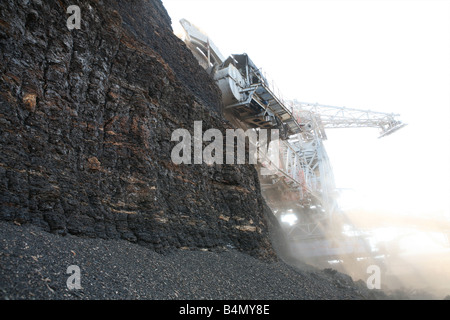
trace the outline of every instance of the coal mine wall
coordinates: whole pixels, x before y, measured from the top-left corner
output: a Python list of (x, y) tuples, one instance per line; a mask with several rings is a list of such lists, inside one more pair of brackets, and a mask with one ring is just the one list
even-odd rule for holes
[[(160, 0), (105, 1), (27, 0), (1, 0), (0, 9), (0, 219), (20, 225), (32, 224), (54, 234), (107, 239), (124, 239), (161, 252), (178, 248), (212, 250), (231, 247), (262, 259), (277, 259), (270, 236), (270, 230), (277, 227), (277, 223), (261, 194), (257, 171), (253, 165), (184, 164), (176, 165), (171, 161), (171, 150), (178, 143), (170, 140), (172, 132), (181, 127), (193, 133), (194, 121), (202, 121), (204, 130), (215, 128), (224, 131), (232, 126), (222, 116), (221, 94), (214, 82), (200, 66), (187, 47), (173, 33), (169, 16)], [(81, 11), (81, 29), (69, 29), (67, 7), (77, 4)]]

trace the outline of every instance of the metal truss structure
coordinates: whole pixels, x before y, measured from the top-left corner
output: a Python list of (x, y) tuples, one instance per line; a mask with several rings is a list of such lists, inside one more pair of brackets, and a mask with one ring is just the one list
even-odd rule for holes
[(406, 125), (399, 120), (398, 121), (399, 114), (379, 112), (378, 111), (364, 110), (343, 107), (324, 105), (314, 103), (298, 102), (294, 100), (293, 104), (300, 114), (299, 116), (305, 121), (310, 121), (311, 118), (316, 116), (321, 119), (317, 122), (320, 127), (323, 134), (325, 128), (358, 128), (369, 127), (381, 129), (379, 138), (386, 136), (400, 129)]
[(336, 190), (333, 173), (323, 142), (327, 138), (325, 129), (334, 128), (351, 128), (372, 127), (380, 129), (380, 137), (391, 134), (404, 126), (396, 114), (339, 107), (285, 100), (276, 88), (246, 54), (235, 54), (225, 59), (208, 36), (186, 20), (180, 20), (186, 34), (184, 40), (200, 63), (213, 77), (221, 90), (225, 116), (237, 126), (243, 129), (253, 129), (257, 131), (261, 129), (279, 130), (281, 139), (279, 145), (279, 161), (274, 161), (265, 154), (260, 154), (258, 166), (268, 169), (269, 174), (259, 175), (264, 197), (278, 219), (282, 220), (283, 216), (287, 213), (295, 216), (297, 220), (285, 228), (288, 237), (295, 240), (319, 239), (336, 231), (335, 217), (339, 210), (336, 198)]

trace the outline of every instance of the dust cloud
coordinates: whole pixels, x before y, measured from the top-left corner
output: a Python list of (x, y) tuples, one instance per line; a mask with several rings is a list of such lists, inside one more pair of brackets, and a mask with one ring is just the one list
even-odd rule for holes
[(450, 299), (450, 221), (443, 219), (406, 216), (376, 212), (353, 210), (338, 213), (330, 225), (317, 223), (316, 237), (298, 237), (298, 230), (307, 215), (304, 211), (271, 207), (283, 231), (277, 235), (277, 249), (281, 258), (286, 262), (297, 267), (305, 268), (312, 266), (322, 269), (331, 268), (351, 276), (353, 280), (367, 283), (372, 273), (370, 266), (376, 266), (380, 274), (379, 280), (380, 288), (390, 299)]

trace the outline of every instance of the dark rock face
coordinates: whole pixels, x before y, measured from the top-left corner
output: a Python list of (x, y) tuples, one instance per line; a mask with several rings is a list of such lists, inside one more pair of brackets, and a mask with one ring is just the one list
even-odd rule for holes
[(178, 128), (185, 128), (193, 132), (194, 121), (203, 120), (203, 130), (211, 128), (225, 129), (229, 127), (220, 114), (221, 102), (219, 90), (182, 42), (173, 35), (168, 14), (159, 0), (105, 1), (76, 1), (81, 10), (81, 29), (68, 30), (66, 8), (73, 3), (65, 0), (1, 0), (0, 8), (0, 219), (20, 223), (32, 223), (54, 233), (129, 240), (160, 251), (180, 247), (212, 249), (231, 246), (260, 257), (274, 257), (267, 230), (276, 222), (261, 196), (257, 173), (254, 167), (247, 165), (175, 165), (171, 160), (171, 151), (177, 142), (171, 142), (171, 133)]

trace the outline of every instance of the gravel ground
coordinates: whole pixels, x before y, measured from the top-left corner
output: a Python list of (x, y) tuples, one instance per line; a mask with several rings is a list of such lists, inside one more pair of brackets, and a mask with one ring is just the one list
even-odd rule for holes
[[(353, 282), (350, 277), (332, 270), (319, 270), (306, 266), (303, 270), (292, 267), (282, 262), (265, 262), (234, 250), (225, 250), (221, 252), (183, 250), (178, 249), (166, 254), (160, 254), (141, 246), (122, 240), (87, 239), (69, 235), (64, 237), (46, 232), (32, 225), (18, 225), (0, 221), (0, 298), (16, 300), (27, 299), (53, 300), (90, 299), (132, 300), (139, 299), (165, 300), (169, 299), (182, 300), (186, 299), (193, 300), (240, 300), (245, 299), (254, 300), (360, 299), (375, 298), (374, 293)], [(67, 272), (67, 268), (72, 265), (77, 265), (80, 269), (81, 289), (67, 289), (67, 279), (71, 276)]]

